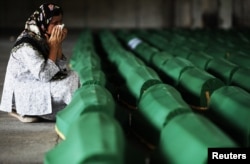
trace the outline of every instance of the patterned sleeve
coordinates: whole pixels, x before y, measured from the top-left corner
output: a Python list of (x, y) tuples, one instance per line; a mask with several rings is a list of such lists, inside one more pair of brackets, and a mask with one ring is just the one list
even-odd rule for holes
[(46, 82), (50, 81), (55, 74), (60, 70), (58, 66), (51, 60), (49, 59), (45, 60), (43, 56), (29, 44), (28, 43), (24, 43), (23, 46), (18, 49), (16, 53), (20, 53), (21, 58), (20, 59), (21, 61), (24, 65), (31, 73), (36, 79)]
[(62, 59), (56, 60), (56, 65), (61, 69), (59, 70), (64, 72), (67, 71), (68, 67), (67, 69), (67, 59), (65, 55), (64, 56), (63, 54)]

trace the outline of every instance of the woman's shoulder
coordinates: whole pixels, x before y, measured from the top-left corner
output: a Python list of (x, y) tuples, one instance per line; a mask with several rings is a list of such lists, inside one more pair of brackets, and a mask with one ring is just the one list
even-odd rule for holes
[(30, 33), (25, 31), (20, 34), (20, 35), (17, 39), (13, 47), (14, 50), (23, 49), (30, 49), (38, 51), (43, 54), (46, 54), (48, 49), (46, 42), (43, 38), (39, 37), (38, 36), (34, 34), (33, 35)]
[(26, 37), (24, 37), (20, 39), (16, 41), (16, 42), (12, 49), (12, 53), (17, 52), (33, 52), (33, 54), (41, 54), (42, 56), (46, 56), (48, 52), (48, 48), (46, 46), (46, 44), (45, 44), (41, 42), (41, 43), (33, 39)]
[(15, 46), (14, 45), (11, 51), (11, 53), (19, 52), (20, 50), (20, 52), (29, 51), (37, 51), (37, 49), (29, 43), (24, 42), (22, 43)]

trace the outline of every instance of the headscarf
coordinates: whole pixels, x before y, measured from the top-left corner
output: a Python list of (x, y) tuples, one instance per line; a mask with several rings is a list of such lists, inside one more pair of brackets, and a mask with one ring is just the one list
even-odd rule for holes
[(33, 32), (38, 35), (43, 36), (46, 32), (49, 24), (53, 16), (57, 16), (61, 14), (63, 14), (62, 8), (55, 4), (51, 3), (48, 3), (41, 5), (38, 10), (37, 10), (30, 16), (26, 22), (25, 27), (26, 30)]
[(40, 6), (27, 20), (25, 24), (25, 28), (23, 32), (19, 35), (15, 44), (14, 47), (24, 42), (29, 43), (35, 48), (42, 53), (45, 58), (47, 58), (48, 54), (48, 46), (47, 44), (45, 35), (50, 22), (53, 16), (57, 16), (61, 14), (63, 15), (63, 11), (62, 8), (57, 5), (53, 3), (45, 3)]

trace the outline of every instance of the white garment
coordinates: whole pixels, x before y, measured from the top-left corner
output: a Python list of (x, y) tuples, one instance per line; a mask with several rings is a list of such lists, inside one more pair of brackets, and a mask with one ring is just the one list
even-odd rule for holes
[(14, 97), (17, 114), (26, 115), (43, 115), (52, 113), (52, 97), (58, 101), (61, 101), (68, 105), (71, 100), (71, 98), (74, 92), (78, 87), (79, 83), (79, 79), (76, 73), (70, 70), (67, 77), (63, 79), (51, 80), (54, 75), (59, 71), (61, 67), (65, 67), (65, 65), (59, 65), (58, 62), (54, 63), (51, 59), (45, 60), (41, 54), (28, 43), (23, 43), (12, 49), (9, 60), (6, 73), (1, 102), (0, 106), (0, 110), (8, 112), (11, 112), (13, 99)]

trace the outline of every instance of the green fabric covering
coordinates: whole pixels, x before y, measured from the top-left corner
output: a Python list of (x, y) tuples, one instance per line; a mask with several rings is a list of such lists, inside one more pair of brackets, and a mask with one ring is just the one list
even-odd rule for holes
[(220, 45), (212, 45), (214, 46), (210, 46), (205, 50), (204, 51), (205, 53), (212, 57), (217, 58), (225, 58), (227, 53), (229, 52), (221, 47), (218, 46)]
[(117, 121), (112, 117), (100, 112), (89, 112), (75, 118), (70, 126), (68, 135), (66, 140), (62, 141), (51, 150), (45, 154), (44, 163), (47, 164), (110, 164), (124, 164), (124, 151), (125, 143), (123, 131)]
[(88, 67), (86, 68), (81, 68), (81, 69), (77, 71), (79, 76), (81, 85), (89, 84), (91, 82), (89, 81), (93, 81), (91, 83), (99, 84), (100, 85), (104, 87), (106, 85), (106, 81), (105, 74), (100, 69), (95, 67), (96, 68), (92, 67)]
[(249, 147), (250, 145), (250, 126), (249, 122), (250, 118), (250, 94), (242, 89), (238, 87), (232, 86), (226, 86), (217, 90), (212, 94), (208, 112), (211, 119), (234, 138), (235, 140), (243, 146), (245, 146)]
[(96, 67), (100, 69), (101, 68), (100, 59), (96, 54), (92, 52), (85, 51), (81, 53), (79, 51), (79, 57), (75, 59), (71, 59), (70, 62), (71, 68), (75, 70), (76, 71), (78, 71), (85, 68), (90, 67)]
[(180, 115), (175, 117), (169, 121), (162, 131), (159, 145), (158, 149), (157, 154), (163, 160), (159, 163), (191, 164), (201, 164), (206, 163), (207, 159), (207, 152), (209, 147), (237, 147), (238, 145), (223, 132), (214, 124), (210, 121), (204, 117), (200, 115), (192, 113), (188, 113)]
[(117, 65), (117, 61), (119, 64), (119, 59), (120, 61), (123, 57), (123, 55), (126, 56), (130, 55), (130, 53), (125, 51), (122, 47), (120, 43), (119, 43), (114, 35), (109, 31), (103, 31), (99, 33), (99, 38), (100, 36), (101, 43), (104, 49), (108, 55), (108, 59), (112, 62), (115, 62)]
[[(119, 43), (116, 39), (112, 34), (113, 33), (101, 33), (101, 40), (105, 50), (106, 50), (108, 54), (108, 58), (116, 64), (121, 75), (125, 80), (126, 81), (126, 85), (129, 91), (137, 100), (139, 99), (144, 88), (142, 88), (145, 83), (147, 83), (147, 87), (148, 87), (157, 83), (161, 82), (161, 80), (155, 71), (149, 67), (145, 66), (143, 62), (132, 54), (120, 47), (114, 53), (107, 49), (108, 45), (118, 45), (118, 48), (119, 47)], [(134, 35), (125, 35), (127, 31), (119, 31), (117, 34), (118, 36), (127, 42), (131, 40), (131, 39), (135, 39)], [(120, 57), (114, 58), (115, 55)], [(109, 39), (106, 39), (108, 35)], [(138, 40), (135, 40), (136, 44)]]
[(250, 69), (245, 69), (241, 68), (239, 69), (235, 72), (234, 73), (231, 80), (231, 85), (235, 85), (242, 88), (250, 93), (250, 77), (249, 75)]
[(178, 86), (179, 82), (179, 79), (182, 73), (183, 72), (188, 69), (193, 68), (194, 66), (191, 62), (186, 59), (179, 57), (172, 57), (174, 58), (170, 58), (162, 65), (160, 65), (158, 66), (160, 70), (164, 72), (167, 77), (167, 80), (169, 80), (165, 82), (174, 86)]
[(207, 65), (210, 61), (211, 60), (214, 58), (210, 56), (203, 53), (197, 54), (194, 53), (187, 58), (189, 61), (190, 61), (197, 67), (204, 70), (206, 69)]
[(170, 59), (174, 57), (173, 56), (167, 52), (163, 51), (161, 52), (159, 52), (155, 54), (152, 58), (152, 61), (151, 61), (154, 66), (158, 68)]
[(207, 47), (206, 43), (202, 42), (203, 41), (198, 40), (193, 36), (186, 36), (188, 37), (185, 43), (184, 42), (184, 47), (188, 49), (191, 54), (193, 53), (197, 53), (197, 52), (205, 50)]
[(83, 30), (78, 39), (74, 47), (72, 56), (71, 57), (70, 61), (70, 65), (73, 69), (77, 69), (77, 67), (80, 67), (75, 65), (82, 65), (82, 62), (86, 61), (84, 59), (88, 56), (96, 55), (94, 49), (94, 44), (92, 36), (92, 32), (90, 30), (84, 29), (86, 30)]
[(104, 50), (107, 54), (109, 56), (107, 56), (110, 61), (115, 63), (116, 64), (120, 63), (120, 62), (123, 58), (123, 56), (129, 56), (130, 54), (129, 52), (125, 52), (121, 45), (117, 40), (115, 36), (110, 31), (106, 30), (99, 32), (99, 34), (100, 40)]
[(140, 59), (136, 57), (132, 54), (125, 56), (121, 56), (121, 61), (120, 59), (117, 63), (116, 61), (117, 65), (117, 66), (120, 71), (121, 72), (127, 71), (126, 72), (132, 71), (130, 70), (136, 67), (144, 66), (145, 65), (143, 61)]
[(98, 85), (85, 85), (80, 88), (76, 90), (70, 103), (70, 104), (61, 111), (57, 113), (56, 120), (56, 126), (60, 134), (61, 133), (64, 137), (66, 136), (70, 126), (72, 122), (82, 115), (84, 113), (94, 111), (103, 112), (111, 116), (113, 116), (114, 115), (115, 107), (113, 98), (110, 92), (103, 87), (102, 87)]
[(90, 52), (84, 51), (83, 58), (84, 56), (83, 60), (84, 59), (83, 61), (79, 61), (77, 62), (81, 62), (83, 66), (87, 67), (91, 67), (89, 66), (94, 67), (101, 68), (101, 64), (100, 64), (101, 62), (100, 57), (94, 52)]
[(78, 61), (83, 61), (83, 56), (81, 51), (76, 51), (74, 52), (73, 52), (72, 56), (70, 58), (69, 64), (72, 69), (75, 69), (73, 68), (77, 67), (77, 64), (80, 62)]
[(172, 118), (174, 113), (179, 114), (186, 112), (192, 112), (190, 108), (182, 98), (180, 94), (176, 89), (169, 85), (165, 84), (155, 84), (146, 90), (142, 95), (140, 100), (138, 104), (138, 114), (134, 116), (131, 127), (135, 130), (150, 141), (150, 142), (157, 143), (159, 138), (160, 132), (164, 127), (167, 120)]
[(246, 68), (250, 69), (250, 63), (249, 65), (250, 61), (250, 57), (249, 55), (237, 54), (228, 53), (226, 56), (226, 59), (244, 68)]
[(194, 108), (201, 109), (207, 109), (208, 104), (210, 96), (214, 91), (223, 86), (225, 85), (222, 81), (215, 77), (202, 70), (195, 68), (185, 70), (181, 75), (180, 78), (180, 82), (178, 87), (184, 99), (190, 105)]
[(75, 45), (75, 48), (81, 48), (79, 47), (89, 48), (93, 48), (93, 40), (92, 31), (89, 29), (86, 29), (82, 30), (82, 31), (80, 35), (78, 38), (78, 39)]
[(151, 63), (152, 59), (153, 56), (158, 52), (160, 51), (155, 48), (142, 41), (142, 42), (135, 47), (134, 50), (142, 59), (148, 63)]
[(126, 41), (127, 47), (128, 47), (138, 54), (142, 59), (148, 63), (150, 63), (152, 59), (152, 58), (155, 54), (155, 53), (159, 52), (159, 50), (152, 46), (151, 46), (139, 38), (135, 35), (131, 33), (125, 33), (121, 31), (120, 30), (117, 34), (117, 36), (123, 40), (125, 43)]
[(165, 84), (157, 84), (149, 88), (143, 93), (139, 103), (138, 105), (140, 113), (148, 120), (148, 123), (153, 124), (155, 128), (159, 129), (163, 128), (166, 121), (166, 119), (171, 112), (177, 110), (182, 109), (191, 112), (191, 110), (189, 106), (182, 98), (179, 92), (173, 87), (169, 85)]
[(126, 84), (131, 93), (132, 93), (138, 100), (140, 96), (142, 91), (141, 91), (143, 84), (149, 80), (153, 80), (161, 82), (161, 80), (154, 70), (153, 71), (150, 67), (144, 66), (138, 66), (136, 67), (130, 69), (132, 70), (129, 71), (125, 70), (121, 70), (122, 76), (124, 76), (126, 81)]
[(179, 47), (173, 50), (172, 53), (174, 56), (175, 56), (181, 57), (187, 59), (191, 54), (191, 53), (188, 49), (183, 47), (184, 46), (179, 46)]
[(112, 51), (110, 50), (106, 52), (109, 53), (108, 58), (111, 62), (118, 63), (119, 63), (124, 59), (122, 58), (127, 58), (132, 55), (131, 54), (131, 53), (128, 52), (120, 49), (113, 49)]
[(151, 44), (155, 47), (161, 50), (169, 50), (169, 46), (168, 48), (169, 43), (167, 39), (166, 41), (166, 38), (163, 37), (154, 33), (152, 33), (142, 34), (138, 33), (138, 36), (141, 37), (149, 43)]
[(222, 58), (215, 58), (211, 60), (210, 61), (207, 66), (206, 71), (210, 73), (216, 77), (222, 80), (226, 85), (230, 85), (232, 76), (235, 71), (240, 68), (237, 65), (230, 62)]
[(149, 43), (155, 47), (162, 51), (172, 52), (177, 48), (177, 44), (173, 41), (171, 41), (172, 37), (171, 39), (163, 36), (164, 35), (159, 34), (159, 32), (157, 31), (153, 31), (155, 32), (151, 32), (149, 35), (145, 36), (147, 35), (142, 36), (144, 35), (138, 35), (140, 36)]

